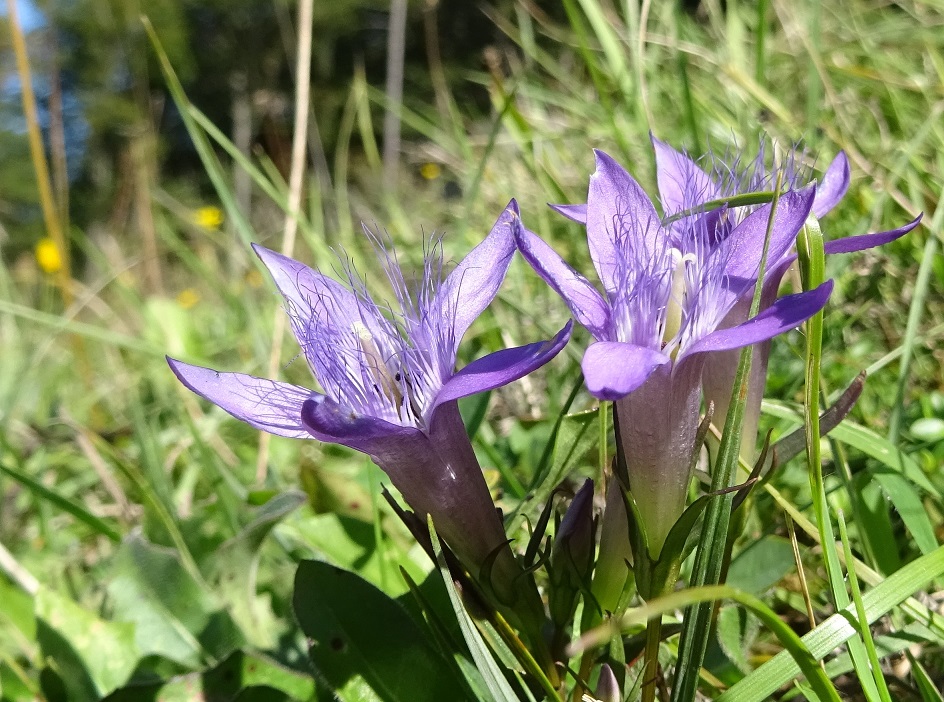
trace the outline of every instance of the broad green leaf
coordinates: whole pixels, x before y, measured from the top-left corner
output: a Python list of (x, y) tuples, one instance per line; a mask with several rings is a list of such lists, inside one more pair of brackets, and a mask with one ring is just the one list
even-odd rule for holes
[(726, 606), (721, 608), (718, 614), (716, 627), (718, 642), (725, 654), (738, 669), (745, 673), (752, 669), (747, 659), (748, 646), (745, 645), (742, 618), (747, 617), (747, 610), (738, 606)]
[(15, 670), (6, 662), (0, 660), (0, 699), (14, 701), (39, 699), (40, 695), (39, 687), (24, 677), (22, 670)]
[[(279, 535), (297, 542), (317, 556), (349, 570), (355, 571), (367, 581), (393, 596), (399, 596), (408, 589), (400, 580), (384, 576), (384, 571), (389, 571), (376, 547), (376, 537), (373, 525), (363, 520), (333, 513), (326, 513), (287, 521), (279, 527)], [(421, 579), (424, 573), (403, 553), (400, 562), (414, 578)]]
[(289, 669), (259, 654), (236, 651), (220, 664), (206, 671), (175, 677), (170, 681), (132, 683), (116, 691), (107, 697), (105, 702), (136, 702), (147, 699), (156, 699), (162, 702), (193, 702), (197, 700), (251, 700), (255, 702), (270, 700), (296, 700), (300, 702), (309, 702), (319, 699), (316, 693), (316, 683), (309, 674)]
[(894, 531), (889, 503), (880, 484), (872, 479), (868, 473), (864, 472), (855, 476), (849, 490), (850, 498), (854, 495), (858, 498), (853, 504), (856, 511), (855, 524), (874, 556), (875, 565), (884, 573), (896, 572), (901, 566), (900, 550)]
[(356, 574), (322, 562), (304, 560), (299, 566), (295, 580), (294, 609), (296, 617), (309, 642), (309, 655), (320, 676), (343, 700), (362, 699), (358, 691), (354, 697), (350, 685), (372, 692), (369, 698), (395, 702), (414, 702), (468, 699), (468, 695), (460, 680), (452, 674), (452, 667), (427, 641), (425, 635), (400, 605)]
[(930, 443), (936, 443), (944, 441), (944, 419), (937, 417), (929, 417), (916, 420), (910, 427), (910, 433), (917, 440)]
[(753, 542), (733, 559), (729, 569), (726, 581), (728, 585), (756, 595), (760, 595), (778, 582), (795, 568), (792, 547), (788, 539), (777, 536), (766, 536)]
[[(451, 598), (441, 575), (437, 570), (430, 572), (421, 584), (417, 584), (401, 566), (401, 574), (411, 590), (396, 599), (410, 614), (416, 621), (425, 621), (432, 638), (445, 656), (451, 656), (472, 692), (472, 697), (479, 700), (488, 699), (487, 687), (482, 674), (470, 659), (460, 623), (454, 612)], [(509, 651), (509, 658), (513, 660)]]
[(912, 536), (916, 544), (923, 554), (931, 553), (938, 545), (934, 530), (922, 501), (914, 487), (903, 477), (898, 473), (885, 469), (874, 471), (874, 477), (898, 512)]
[(201, 675), (203, 696), (209, 699), (234, 699), (238, 692), (241, 697), (248, 690), (255, 688), (257, 692), (249, 695), (245, 699), (271, 699), (268, 697), (253, 697), (252, 694), (262, 694), (264, 689), (279, 693), (274, 699), (291, 699), (308, 700), (314, 693), (314, 682), (312, 678), (279, 665), (259, 654), (235, 651), (224, 661), (213, 669)]
[(62, 682), (69, 699), (75, 702), (96, 701), (125, 683), (131, 675), (141, 657), (135, 638), (134, 625), (121, 622), (106, 622), (69, 599), (44, 587), (35, 596), (35, 612), (37, 623), (37, 638), (44, 656), (48, 659)]
[(214, 554), (210, 563), (208, 580), (213, 584), (214, 591), (222, 600), (228, 613), (253, 645), (261, 649), (274, 648), (282, 628), (271, 609), (268, 594), (260, 595), (255, 586), (260, 550), (267, 536), (276, 525), (305, 501), (304, 493), (291, 491), (272, 498), (257, 510), (255, 518), (234, 537), (221, 545)]
[(0, 609), (0, 652), (18, 650), (23, 641), (35, 641), (36, 633), (36, 624), (33, 598), (22, 590), (16, 587), (5, 578), (0, 578), (0, 602), (4, 603)]
[(216, 663), (240, 644), (239, 636), (232, 621), (214, 595), (193, 579), (181, 563), (177, 551), (153, 544), (136, 534), (125, 541), (114, 562), (114, 577), (108, 585), (115, 620), (132, 623), (136, 643), (143, 655), (159, 655), (191, 667)]
[(258, 685), (245, 688), (232, 698), (232, 702), (291, 702), (294, 700), (283, 691), (277, 689), (266, 685)]

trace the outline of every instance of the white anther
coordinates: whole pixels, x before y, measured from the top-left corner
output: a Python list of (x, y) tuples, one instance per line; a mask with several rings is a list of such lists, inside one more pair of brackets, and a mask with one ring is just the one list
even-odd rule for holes
[(403, 398), (399, 383), (393, 377), (379, 350), (369, 329), (363, 322), (358, 320), (353, 322), (352, 329), (357, 336), (359, 345), (362, 351), (366, 367), (375, 389), (393, 403), (399, 413)]
[(683, 254), (680, 250), (673, 248), (670, 252), (672, 260), (672, 280), (670, 294), (665, 314), (662, 339), (663, 344), (669, 343), (678, 333), (681, 327), (684, 309), (687, 303), (688, 289), (686, 274), (686, 266), (690, 263), (694, 263), (698, 260), (694, 254)]

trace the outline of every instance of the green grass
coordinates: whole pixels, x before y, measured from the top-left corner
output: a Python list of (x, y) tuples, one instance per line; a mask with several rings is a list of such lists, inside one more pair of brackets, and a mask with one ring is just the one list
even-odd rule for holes
[[(763, 622), (741, 651), (752, 673), (710, 642), (700, 688), (711, 699), (733, 686), (723, 699), (762, 699), (741, 691), (770, 688), (788, 696), (796, 665), (779, 650), (791, 646), (808, 672), (849, 640), (853, 661), (836, 656), (824, 670), (837, 689), (875, 699), (931, 699), (944, 678), (944, 628), (931, 616), (926, 592), (940, 593), (944, 474), (944, 395), (939, 372), (944, 359), (944, 207), (944, 6), (935, 1), (886, 4), (760, 2), (705, 2), (696, 17), (682, 14), (670, 3), (650, 3), (643, 17), (634, 3), (567, 0), (567, 25), (526, 10), (493, 18), (507, 37), (502, 75), (468, 71), (462, 79), (489, 92), (493, 111), (482, 119), (452, 115), (444, 124), (432, 105), (406, 100), (407, 154), (396, 194), (381, 181), (371, 127), (379, 124), (384, 99), (355, 75), (328, 193), (308, 182), (297, 257), (331, 270), (330, 246), (342, 246), (362, 272), (370, 270), (370, 252), (357, 223), (385, 226), (407, 263), (416, 265), (424, 235), (445, 230), (447, 259), (455, 260), (482, 238), (510, 196), (518, 199), (525, 223), (586, 272), (589, 262), (582, 229), (547, 210), (546, 201), (583, 201), (594, 147), (613, 153), (651, 190), (655, 186), (648, 131), (675, 145), (725, 152), (733, 142), (752, 147), (762, 132), (786, 146), (803, 139), (821, 167), (843, 148), (853, 164), (852, 188), (840, 206), (820, 223), (827, 239), (897, 226), (925, 210), (923, 226), (882, 250), (829, 258), (825, 272), (837, 285), (823, 319), (821, 390), (826, 397), (846, 386), (861, 369), (877, 364), (847, 425), (822, 443), (824, 475), (812, 491), (803, 459), (790, 462), (745, 503), (733, 547), (734, 560), (758, 539), (786, 536), (785, 509), (794, 519), (818, 627), (800, 639), (807, 617), (795, 569), (757, 560), (773, 581), (759, 591), (700, 591), (745, 603)], [(198, 673), (221, 664), (235, 647), (265, 657), (263, 679), (294, 699), (331, 699), (307, 679), (303, 644), (291, 614), (292, 574), (301, 558), (318, 558), (349, 568), (404, 603), (410, 589), (398, 569), (420, 583), (432, 566), (377, 493), (384, 476), (362, 457), (330, 445), (272, 439), (265, 482), (255, 481), (259, 435), (181, 388), (162, 359), (165, 353), (215, 368), (264, 374), (278, 298), (245, 246), (250, 239), (277, 247), (288, 188), (268, 162), (243, 161), (256, 186), (254, 211), (239, 213), (228, 182), (233, 149), (194, 106), (187, 112), (227, 220), (221, 230), (204, 230), (190, 221), (195, 188), (158, 178), (151, 193), (165, 291), (147, 288), (136, 240), (118, 229), (72, 233), (87, 266), (65, 311), (54, 283), (26, 259), (0, 263), (0, 542), (6, 551), (0, 590), (0, 699), (98, 699), (123, 683), (117, 679), (143, 660), (184, 699), (202, 684)], [(556, 460), (544, 450), (563, 406), (571, 414), (596, 405), (584, 392), (569, 400), (586, 334), (579, 331), (568, 350), (542, 372), (493, 394), (475, 439), (506, 511), (538, 519), (542, 500), (518, 501), (528, 485), (545, 498), (554, 485), (533, 485), (534, 476)], [(545, 338), (565, 322), (567, 310), (521, 261), (514, 263), (496, 305), (471, 329), (463, 361), (489, 350)], [(803, 423), (805, 340), (796, 332), (774, 343), (765, 420), (778, 436)], [(593, 426), (584, 436), (565, 418), (559, 435), (585, 441), (573, 476), (598, 475), (602, 455)], [(284, 340), (281, 379), (310, 386), (310, 375), (292, 339)], [(829, 517), (844, 539), (824, 570), (821, 542)], [(643, 609), (632, 621), (657, 611), (675, 616), (698, 594)], [(412, 164), (433, 158), (446, 175), (426, 182)], [(480, 654), (495, 632), (477, 633), (463, 624), (462, 636)], [(117, 665), (103, 666), (89, 628), (96, 627)], [(678, 637), (663, 642), (664, 664), (677, 655)], [(459, 183), (460, 199), (442, 196), (446, 177)], [(862, 586), (845, 591), (842, 573), (857, 573)], [(487, 666), (487, 683), (510, 694)], [(300, 487), (304, 503), (283, 496)], [(486, 684), (466, 670), (470, 688)], [(351, 680), (344, 699), (360, 699)], [(68, 697), (55, 694), (57, 676)]]

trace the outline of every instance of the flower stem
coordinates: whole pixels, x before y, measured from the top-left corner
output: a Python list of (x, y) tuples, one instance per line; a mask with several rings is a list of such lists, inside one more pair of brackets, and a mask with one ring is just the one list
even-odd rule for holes
[(541, 659), (540, 663), (501, 614), (496, 611), (492, 619), (493, 623), (498, 633), (512, 652), (515, 657), (528, 673), (532, 674), (537, 681), (548, 695), (548, 699), (557, 702), (561, 701), (558, 689), (560, 682), (559, 676), (548, 649), (539, 642), (532, 642), (537, 657)]
[(642, 693), (642, 702), (654, 702), (659, 674), (659, 664), (658, 657), (661, 638), (662, 619), (660, 615), (648, 620), (646, 633), (645, 664)]

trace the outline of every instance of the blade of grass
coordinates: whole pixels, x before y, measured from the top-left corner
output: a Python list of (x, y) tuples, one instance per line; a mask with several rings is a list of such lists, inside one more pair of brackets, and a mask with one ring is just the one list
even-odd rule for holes
[(104, 520), (92, 514), (80, 504), (33, 479), (29, 476), (7, 465), (0, 464), (0, 471), (7, 475), (28, 489), (37, 497), (47, 501), (61, 510), (71, 515), (91, 528), (96, 532), (105, 536), (115, 543), (120, 542), (122, 537), (113, 527)]
[[(709, 492), (716, 494), (707, 505), (690, 582), (695, 587), (719, 583), (722, 573), (734, 494), (725, 490), (732, 485), (738, 467), (741, 433), (745, 411), (753, 352), (749, 345), (741, 351), (730, 402)], [(688, 702), (695, 699), (700, 671), (707, 651), (713, 602), (705, 601), (690, 606), (685, 612), (679, 644), (679, 651), (672, 694), (672, 702)], [(768, 248), (779, 201), (782, 175), (779, 171), (773, 193), (761, 259), (750, 312), (752, 318), (758, 314), (764, 275), (767, 266)]]
[[(295, 99), (288, 200), (284, 215), (283, 232), (280, 253), (287, 258), (293, 258), (301, 208), (303, 181), (305, 170), (308, 129), (312, 42), (313, 0), (300, 0), (298, 8), (298, 30), (295, 75)], [(266, 377), (275, 377), (278, 371), (282, 346), (288, 318), (281, 306), (277, 304), (273, 324), (273, 332), (270, 344)], [(255, 478), (257, 484), (264, 484), (267, 474), (270, 443), (272, 435), (267, 432), (260, 432), (259, 438)]]
[[(904, 614), (918, 621), (925, 623), (928, 633), (928, 637), (944, 645), (944, 622), (926, 606), (913, 597), (908, 597), (901, 604), (901, 609)], [(821, 539), (815, 525), (808, 519), (787, 499), (775, 488), (766, 482), (764, 489), (804, 533), (816, 544), (821, 544)], [(880, 585), (886, 577), (858, 559), (854, 559), (851, 567), (855, 574), (865, 582), (874, 587)], [(844, 563), (845, 556), (841, 553), (841, 559)]]
[(465, 609), (455, 587), (438, 537), (430, 520), (430, 533), (436, 558), (436, 564), (444, 583), (454, 612), (458, 621), (462, 635), (468, 647), (474, 662), (495, 702), (517, 702), (518, 698), (505, 677)]
[(934, 529), (927, 511), (917, 492), (908, 481), (899, 474), (892, 471), (875, 471), (874, 477), (901, 517), (919, 549), (923, 554), (931, 553), (938, 545)]
[(685, 120), (692, 138), (693, 152), (697, 154), (704, 153), (691, 85), (689, 74), (689, 66), (687, 54), (679, 50), (677, 61), (683, 95), (685, 110)]
[(766, 81), (766, 38), (768, 22), (767, 17), (769, 4), (769, 0), (758, 0), (756, 12), (757, 18), (755, 33), (755, 80), (757, 84), (763, 87)]
[(823, 90), (816, 64), (820, 50), (821, 38), (821, 0), (808, 0), (810, 9), (808, 17), (808, 32), (810, 52), (807, 74), (806, 117), (806, 124), (809, 129), (817, 125), (823, 97)]
[(166, 350), (151, 345), (138, 339), (116, 332), (90, 324), (71, 320), (67, 317), (51, 314), (22, 305), (0, 299), (0, 313), (5, 313), (41, 325), (51, 327), (55, 333), (62, 332), (70, 333), (82, 337), (100, 341), (106, 344), (138, 353), (163, 358)]
[[(885, 579), (862, 597), (866, 621), (870, 624), (907, 600), (910, 596), (926, 587), (934, 580), (944, 575), (944, 547), (939, 547), (935, 552), (919, 558)], [(802, 671), (788, 652), (784, 651), (762, 665), (719, 696), (715, 702), (762, 702), (769, 699), (777, 690)], [(856, 633), (848, 618), (856, 616), (852, 607), (846, 607), (823, 622), (815, 629), (802, 637), (805, 646), (817, 660), (824, 658)], [(927, 611), (925, 617), (926, 621), (933, 621), (936, 616)]]
[(25, 39), (18, 15), (18, 3), (14, 0), (7, 0), (6, 4), (24, 113), (26, 122), (30, 153), (37, 184), (39, 198), (45, 227), (47, 234), (53, 241), (62, 260), (62, 264), (56, 274), (63, 302), (68, 307), (72, 302), (70, 252), (65, 233), (62, 228), (53, 194), (36, 102)]
[[(813, 506), (817, 527), (825, 547), (821, 551), (828, 581), (836, 608), (846, 607), (849, 603), (836, 548), (829, 546), (836, 543), (826, 495), (821, 456), (819, 406), (824, 312), (821, 310), (806, 322), (806, 373), (804, 387), (804, 424), (806, 432), (806, 452)], [(825, 281), (825, 257), (823, 236), (814, 217), (805, 224), (797, 239), (798, 260), (803, 289), (809, 292)], [(869, 671), (868, 658), (864, 644), (857, 638), (850, 638), (848, 645), (859, 681), (868, 700), (879, 700), (879, 692)]]
[(839, 695), (805, 643), (780, 616), (760, 600), (752, 595), (727, 585), (709, 585), (685, 589), (656, 599), (641, 607), (626, 612), (620, 619), (596, 629), (581, 637), (574, 648), (576, 652), (605, 643), (613, 634), (665, 614), (703, 602), (710, 605), (722, 599), (732, 599), (747, 608), (760, 619), (774, 634), (786, 650), (784, 652), (806, 676), (820, 700), (840, 701)]
[[(892, 702), (882, 671), (862, 600), (857, 577), (854, 573), (850, 573), (848, 579), (853, 603), (855, 607), (855, 618), (850, 620), (857, 629), (865, 647), (868, 656), (869, 666), (881, 702)], [(837, 515), (840, 536), (847, 563), (852, 563), (852, 551), (842, 510), (840, 510)]]
[(891, 444), (896, 444), (900, 433), (904, 407), (906, 390), (910, 379), (910, 371), (920, 322), (925, 309), (934, 264), (940, 244), (939, 240), (944, 222), (944, 190), (943, 188), (933, 218), (929, 226), (929, 234), (922, 254), (906, 325), (894, 405), (889, 422), (888, 439)]
[(625, 58), (627, 51), (615, 30), (614, 23), (606, 16), (602, 4), (596, 0), (578, 0), (601, 48), (605, 61), (608, 66), (614, 82), (624, 96), (629, 97), (634, 94), (633, 89), (631, 72)]
[(920, 694), (924, 702), (944, 702), (944, 698), (931, 677), (920, 663), (914, 656), (910, 650), (906, 650), (905, 652), (912, 667), (912, 675), (918, 688)]
[(205, 170), (219, 197), (228, 218), (234, 222), (237, 232), (247, 249), (253, 238), (253, 231), (247, 219), (238, 206), (234, 193), (227, 183), (224, 171), (205, 134), (191, 114), (190, 103), (150, 20), (142, 15), (141, 20), (149, 37), (152, 47), (157, 55), (158, 61), (167, 86)]
[[(944, 494), (927, 476), (915, 460), (895, 447), (884, 438), (871, 430), (847, 419), (829, 432), (833, 438), (855, 448), (899, 473), (912, 483), (938, 499), (944, 499)], [(779, 401), (765, 399), (762, 404), (762, 411), (773, 416), (786, 419), (798, 419), (799, 415), (793, 406)]]
[[(282, 211), (287, 213), (291, 212), (289, 205), (288, 185), (280, 178), (274, 181), (271, 176), (279, 171), (267, 174), (246, 157), (206, 115), (194, 105), (189, 105), (189, 111), (195, 122), (202, 130), (232, 158), (239, 168), (245, 171), (260, 190), (272, 200)], [(296, 220), (299, 228), (304, 232), (311, 232), (313, 228), (311, 223), (303, 209), (297, 209), (291, 214)], [(327, 255), (329, 249), (325, 246), (323, 250), (316, 253)]]

